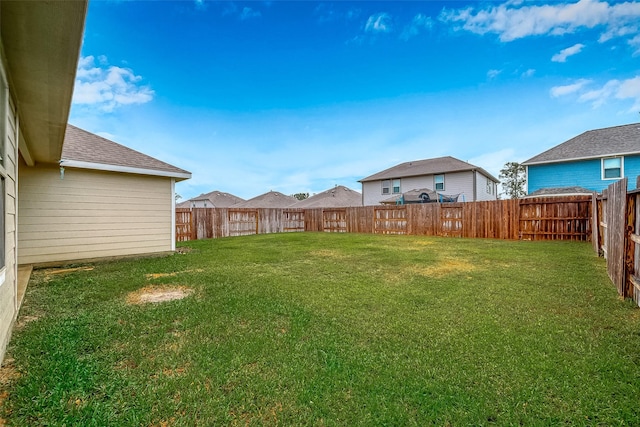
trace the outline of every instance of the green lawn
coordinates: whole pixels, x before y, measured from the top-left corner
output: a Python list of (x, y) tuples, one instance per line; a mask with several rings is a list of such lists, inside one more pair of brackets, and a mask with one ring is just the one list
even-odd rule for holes
[[(354, 426), (405, 425), (640, 425), (640, 312), (631, 302), (620, 300), (606, 273), (604, 260), (597, 258), (589, 244), (572, 242), (523, 242), (341, 234), (289, 233), (190, 242), (182, 246), (187, 253), (161, 258), (96, 264), (94, 270), (52, 274), (44, 270), (35, 271), (8, 352), (16, 378), (4, 391), (4, 404), (0, 414), (11, 425), (147, 426), (272, 425)], [(184, 299), (158, 303), (131, 305), (130, 293), (143, 288), (173, 286), (194, 291)]]

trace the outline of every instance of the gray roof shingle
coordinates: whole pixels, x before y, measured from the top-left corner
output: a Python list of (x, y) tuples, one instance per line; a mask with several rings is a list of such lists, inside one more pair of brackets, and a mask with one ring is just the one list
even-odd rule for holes
[(362, 206), (362, 194), (344, 186), (336, 186), (298, 202), (294, 205), (289, 207), (296, 208), (320, 208), (347, 207)]
[(455, 172), (460, 172), (477, 170), (495, 182), (500, 181), (481, 168), (450, 156), (406, 162), (405, 162), (369, 176), (360, 180), (359, 182), (377, 181), (378, 180), (409, 177), (416, 176), (440, 174)]
[(523, 165), (558, 162), (602, 157), (606, 156), (636, 154), (640, 153), (640, 123), (631, 124), (587, 131), (523, 162)]
[(184, 175), (183, 180), (188, 174), (190, 178), (190, 172), (184, 170), (99, 136), (69, 124), (68, 123), (62, 153), (61, 162), (68, 161), (84, 162), (96, 164), (162, 172), (173, 174)]
[(268, 192), (237, 204), (233, 207), (244, 208), (282, 208), (290, 206), (297, 202), (295, 198), (276, 191), (270, 191)]
[(574, 186), (570, 187), (564, 187), (542, 188), (535, 191), (531, 193), (526, 196), (528, 198), (534, 197), (549, 196), (581, 195), (588, 195), (593, 194), (593, 191), (579, 186)]
[(211, 207), (230, 207), (245, 201), (245, 200), (241, 198), (230, 193), (215, 190), (208, 193), (204, 193), (198, 196), (191, 198), (186, 202), (199, 201), (207, 201), (211, 203)]

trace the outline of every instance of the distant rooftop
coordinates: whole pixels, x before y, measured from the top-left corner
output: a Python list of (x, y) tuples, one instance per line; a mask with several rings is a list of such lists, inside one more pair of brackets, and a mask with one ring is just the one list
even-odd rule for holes
[(244, 208), (282, 208), (290, 206), (297, 202), (295, 198), (276, 191), (270, 191), (268, 192), (237, 204), (233, 207)]
[(485, 170), (479, 167), (450, 156), (436, 158), (419, 160), (402, 163), (369, 176), (359, 181), (362, 182), (375, 181), (379, 180), (417, 176), (469, 171), (477, 170), (495, 182), (500, 182)]
[(293, 208), (320, 208), (345, 207), (362, 206), (362, 194), (344, 186), (336, 186), (336, 187), (329, 189), (303, 200), (302, 200), (291, 206)]

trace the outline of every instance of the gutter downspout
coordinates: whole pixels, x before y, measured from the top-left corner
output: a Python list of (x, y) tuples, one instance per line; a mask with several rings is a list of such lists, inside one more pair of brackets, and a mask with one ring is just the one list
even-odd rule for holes
[(472, 171), (473, 173), (473, 202), (477, 201), (477, 170), (473, 169)]

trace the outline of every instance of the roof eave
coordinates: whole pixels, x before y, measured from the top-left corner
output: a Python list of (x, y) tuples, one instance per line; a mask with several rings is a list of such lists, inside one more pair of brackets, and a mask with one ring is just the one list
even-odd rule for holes
[(69, 115), (78, 61), (83, 37), (88, 0), (57, 2), (1, 2), (0, 23), (4, 53), (7, 61), (7, 72), (13, 98), (20, 116), (20, 128), (23, 139), (21, 148), (34, 162), (55, 163), (60, 159), (66, 127)]
[(421, 173), (415, 173), (396, 175), (386, 175), (379, 177), (375, 177), (375, 174), (358, 181), (359, 183), (378, 181), (387, 179), (404, 178), (409, 178), (423, 176), (443, 174), (457, 173), (462, 172), (471, 172), (476, 171), (480, 172), (487, 177), (497, 183), (500, 181), (485, 170), (479, 167), (472, 167), (468, 168), (455, 170), (446, 170), (433, 172)]
[(60, 161), (60, 167), (69, 167), (73, 168), (94, 170), (112, 172), (126, 173), (142, 175), (157, 176), (162, 177), (175, 178), (177, 182), (192, 178), (191, 172), (181, 171), (166, 171), (154, 169), (150, 169), (104, 164), (80, 161), (64, 159)]
[(531, 161), (531, 159), (522, 163), (524, 166), (545, 164), (556, 163), (561, 163), (577, 161), (586, 160), (600, 159), (604, 158), (621, 156), (640, 155), (640, 151), (634, 151), (632, 152), (615, 153), (607, 154), (602, 154), (598, 155), (577, 157), (573, 158), (558, 159), (535, 161)]

